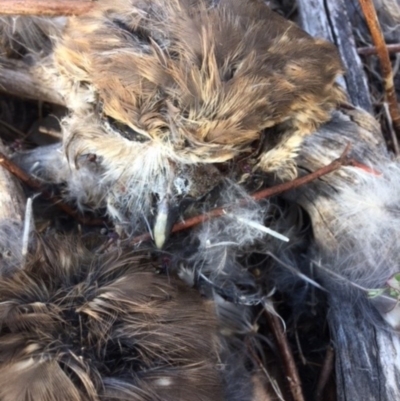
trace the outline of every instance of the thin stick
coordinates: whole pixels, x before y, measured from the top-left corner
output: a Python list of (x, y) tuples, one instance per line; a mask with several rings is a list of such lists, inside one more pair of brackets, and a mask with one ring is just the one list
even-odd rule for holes
[(363, 12), (372, 37), (373, 42), (376, 48), (380, 62), (383, 75), (385, 94), (385, 96), (389, 105), (389, 109), (395, 131), (398, 137), (400, 137), (400, 114), (397, 102), (392, 69), (388, 50), (384, 38), (372, 0), (359, 0)]
[[(304, 185), (321, 177), (338, 169), (342, 166), (348, 163), (347, 156), (350, 147), (348, 144), (340, 157), (329, 164), (309, 174), (291, 181), (268, 188), (257, 192), (250, 196), (250, 198), (257, 201), (271, 197), (296, 188), (300, 186)], [(173, 226), (171, 233), (182, 231), (207, 221), (213, 218), (220, 217), (232, 208), (232, 206), (226, 205), (228, 206), (216, 208), (207, 213), (190, 218)], [(151, 238), (150, 233), (145, 233), (132, 239), (131, 244), (135, 244), (152, 239)], [(239, 203), (240, 207), (249, 202), (247, 199), (243, 199)]]
[(395, 154), (399, 155), (400, 153), (399, 145), (397, 136), (393, 126), (391, 117), (388, 104), (387, 102), (383, 102), (382, 106), (383, 106), (384, 113), (387, 120), (389, 132), (392, 140), (392, 144)]
[(265, 310), (265, 314), (274, 336), (282, 358), (284, 366), (285, 374), (288, 381), (289, 387), (294, 401), (303, 401), (305, 400), (303, 395), (301, 383), (300, 379), (294, 359), (294, 358), (281, 323), (279, 319), (275, 314), (269, 313)]
[(91, 219), (80, 215), (73, 209), (68, 205), (62, 202), (60, 198), (52, 195), (51, 193), (42, 188), (41, 182), (28, 174), (4, 155), (5, 154), (0, 153), (0, 165), (15, 176), (24, 183), (31, 188), (40, 192), (43, 197), (51, 202), (59, 208), (64, 212), (75, 219), (80, 223), (86, 225), (99, 226), (104, 225), (104, 221), (99, 219)]
[(333, 369), (334, 357), (335, 353), (333, 348), (329, 345), (327, 349), (323, 365), (321, 370), (319, 379), (316, 391), (314, 397), (315, 401), (322, 401), (322, 397), (324, 389), (331, 375)]
[[(358, 54), (361, 55), (366, 56), (375, 55), (379, 52), (375, 46), (367, 46), (365, 47), (361, 47), (357, 49)], [(400, 44), (387, 44), (386, 47), (387, 49), (390, 54), (399, 53), (400, 51)]]
[(42, 190), (40, 181), (32, 177), (24, 171), (18, 166), (5, 156), (4, 154), (0, 153), (0, 165), (4, 167), (4, 168), (15, 176), (21, 181), (23, 182), (31, 188), (40, 191)]
[(84, 14), (90, 10), (93, 6), (94, 2), (87, 0), (0, 0), (0, 14), (5, 15), (20, 15), (51, 16), (67, 16)]

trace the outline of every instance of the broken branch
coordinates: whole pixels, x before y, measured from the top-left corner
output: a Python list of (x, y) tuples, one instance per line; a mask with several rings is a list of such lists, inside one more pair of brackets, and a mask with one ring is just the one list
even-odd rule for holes
[[(377, 48), (374, 46), (368, 46), (364, 47), (361, 47), (357, 49), (358, 54), (361, 55), (368, 56), (377, 54), (378, 52)], [(400, 44), (387, 44), (386, 47), (389, 53), (396, 53), (400, 52)]]
[(89, 0), (0, 0), (0, 14), (5, 15), (24, 15), (47, 16), (51, 17), (56, 16), (67, 16), (84, 14), (92, 8), (94, 3)]

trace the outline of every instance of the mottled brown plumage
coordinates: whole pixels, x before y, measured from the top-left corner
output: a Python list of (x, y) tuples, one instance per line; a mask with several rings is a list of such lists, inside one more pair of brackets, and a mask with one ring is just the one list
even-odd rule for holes
[[(156, 242), (162, 246), (168, 211), (186, 196), (198, 197), (207, 193), (222, 178), (213, 164), (226, 162), (245, 154), (260, 171), (274, 172), (284, 178), (295, 176), (296, 171), (294, 159), (304, 137), (330, 118), (330, 112), (343, 98), (343, 93), (334, 82), (343, 69), (334, 45), (322, 40), (312, 38), (293, 23), (273, 12), (260, 0), (99, 0), (88, 14), (69, 18), (65, 28), (54, 40), (54, 55), (43, 65), (46, 73), (52, 75), (57, 88), (65, 97), (70, 114), (63, 122), (65, 162), (49, 165), (55, 170), (52, 181), (68, 181), (70, 193), (81, 203), (89, 200), (94, 207), (105, 206), (110, 216), (130, 229), (143, 230), (144, 226), (139, 223), (143, 216), (154, 225)], [(197, 178), (204, 170), (201, 165), (209, 166), (207, 175), (217, 177), (199, 191)], [(87, 155), (95, 156), (95, 162), (87, 163)], [(86, 169), (91, 178), (81, 172)]]
[[(295, 25), (269, 10), (261, 1), (222, 0), (217, 2), (185, 0), (163, 1), (112, 1), (102, 0), (91, 14), (71, 19), (55, 52), (58, 70), (76, 84), (93, 85), (95, 109), (90, 109), (94, 114), (93, 129), (88, 133), (86, 127), (73, 127), (66, 139), (71, 139), (70, 146), (78, 153), (92, 148), (106, 159), (125, 157), (125, 152), (146, 152), (148, 147), (157, 148), (164, 158), (187, 164), (219, 162), (228, 160), (250, 146), (253, 141), (260, 139), (265, 129), (282, 124), (298, 135), (309, 133), (321, 123), (329, 119), (329, 113), (342, 98), (342, 94), (333, 83), (341, 70), (341, 64), (334, 46), (322, 40), (312, 38)], [(118, 137), (97, 132), (95, 122), (106, 115), (130, 127), (136, 134), (126, 132)], [(273, 163), (269, 155), (262, 156), (261, 165), (268, 170), (276, 170), (293, 155), (289, 150)], [(78, 117), (88, 117), (88, 104), (75, 106), (73, 97), (69, 105)]]

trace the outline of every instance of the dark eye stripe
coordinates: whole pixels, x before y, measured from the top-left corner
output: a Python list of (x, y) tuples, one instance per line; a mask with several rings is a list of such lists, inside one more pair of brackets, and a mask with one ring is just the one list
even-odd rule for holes
[(117, 132), (122, 136), (130, 141), (141, 142), (141, 143), (146, 142), (150, 139), (142, 135), (125, 124), (111, 117), (107, 116), (106, 115), (106, 120), (107, 122), (113, 130)]

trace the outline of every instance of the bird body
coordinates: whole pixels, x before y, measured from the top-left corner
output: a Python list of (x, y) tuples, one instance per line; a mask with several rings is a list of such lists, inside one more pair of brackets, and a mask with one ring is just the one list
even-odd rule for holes
[[(156, 266), (146, 252), (95, 254), (83, 242), (71, 237), (36, 237), (36, 249), (27, 256), (26, 262), (12, 272), (2, 270), (3, 275), (0, 281), (0, 400), (5, 401), (68, 401), (121, 400), (138, 401), (239, 400), (252, 400), (252, 389), (251, 377), (241, 365), (240, 357), (229, 356), (232, 365), (225, 365), (215, 305), (176, 277), (156, 271)], [(229, 389), (230, 385), (236, 388), (233, 394)]]

